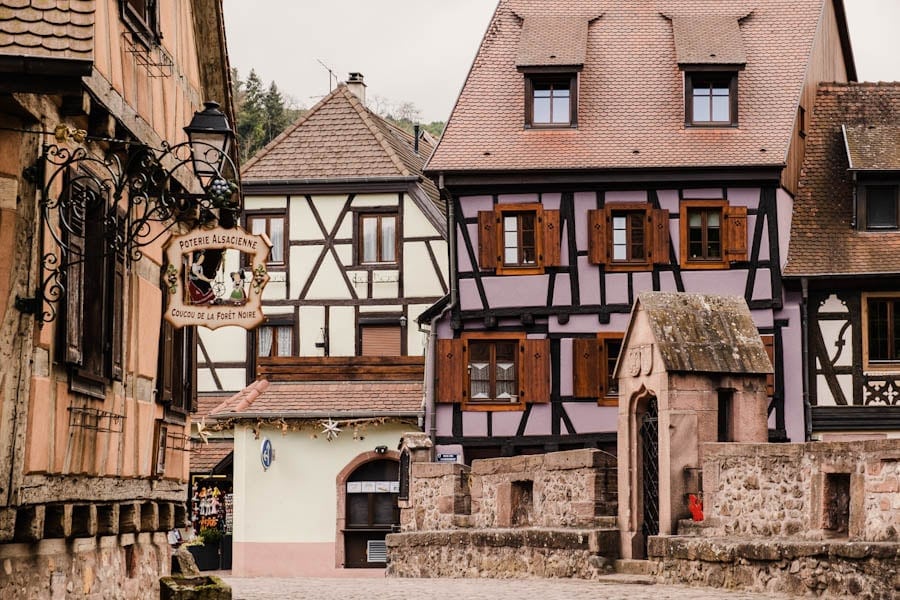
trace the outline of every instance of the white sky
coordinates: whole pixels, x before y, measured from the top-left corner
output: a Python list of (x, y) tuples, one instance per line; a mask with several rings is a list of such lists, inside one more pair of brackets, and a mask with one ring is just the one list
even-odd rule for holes
[[(288, 95), (300, 106), (310, 107), (329, 90), (329, 74), (317, 59), (332, 68), (341, 82), (351, 70), (364, 74), (368, 92), (394, 102), (411, 101), (421, 110), (424, 122), (447, 119), (468, 71), (497, 0), (224, 0), (226, 27), (231, 64), (238, 69), (243, 79), (253, 67), (265, 83), (274, 80), (284, 94)], [(859, 81), (900, 81), (900, 0), (844, 0)]]

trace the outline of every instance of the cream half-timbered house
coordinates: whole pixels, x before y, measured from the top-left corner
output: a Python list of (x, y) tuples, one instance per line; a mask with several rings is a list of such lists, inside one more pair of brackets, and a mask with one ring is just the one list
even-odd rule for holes
[[(421, 428), (425, 337), (415, 324), (420, 314), (448, 292), (446, 217), (434, 184), (421, 176), (421, 167), (433, 149), (431, 138), (402, 131), (365, 108), (362, 75), (352, 73), (349, 83), (343, 83), (247, 163), (242, 173), (246, 230), (267, 235), (273, 245), (268, 264), (271, 279), (263, 299), (267, 321), (248, 337), (238, 330), (201, 331), (198, 376), (201, 395), (239, 394), (213, 411), (207, 420), (217, 428), (235, 431), (234, 482), (235, 497), (234, 572), (253, 575), (332, 574), (337, 567), (384, 567), (382, 539), (396, 521), (396, 492), (379, 484), (378, 494), (358, 482), (371, 478), (396, 481), (399, 433)], [(276, 466), (264, 473), (253, 433), (260, 425), (276, 446)], [(270, 502), (274, 494), (295, 495), (298, 480), (307, 481), (305, 511), (292, 502)], [(360, 510), (371, 494), (371, 509)]]

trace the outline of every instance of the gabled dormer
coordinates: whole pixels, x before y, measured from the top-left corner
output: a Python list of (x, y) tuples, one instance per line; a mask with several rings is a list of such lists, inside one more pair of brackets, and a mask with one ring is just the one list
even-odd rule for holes
[(842, 125), (843, 140), (853, 186), (854, 200), (854, 225), (860, 231), (897, 231), (900, 227), (900, 147), (897, 143), (900, 135), (900, 127), (892, 124), (867, 124)]
[(685, 114), (684, 121), (686, 127), (738, 127), (739, 106), (738, 101), (738, 79), (747, 62), (738, 18), (728, 15), (711, 14), (704, 16), (672, 16), (672, 21), (677, 63), (684, 76)]
[(585, 64), (589, 21), (581, 16), (536, 15), (524, 18), (516, 63), (517, 70), (523, 74), (524, 84), (524, 128), (576, 128), (578, 121), (578, 89), (579, 75)]

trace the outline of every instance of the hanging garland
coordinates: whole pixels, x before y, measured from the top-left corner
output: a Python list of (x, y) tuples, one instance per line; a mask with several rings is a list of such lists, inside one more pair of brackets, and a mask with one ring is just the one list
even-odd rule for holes
[[(365, 439), (365, 433), (370, 426), (375, 427), (386, 424), (404, 424), (414, 426), (418, 425), (417, 420), (413, 418), (379, 417), (336, 419), (330, 417), (326, 419), (293, 419), (287, 420), (283, 418), (258, 419), (252, 427), (255, 439), (259, 439), (261, 429), (266, 428), (280, 429), (283, 436), (290, 432), (297, 432), (311, 428), (310, 439), (317, 439), (321, 435), (329, 442), (337, 439), (341, 432), (348, 429), (353, 429), (353, 440), (361, 441)], [(208, 442), (211, 433), (232, 430), (236, 424), (246, 422), (246, 419), (230, 419), (218, 421), (211, 425), (206, 425), (204, 417), (200, 421), (194, 422), (196, 429), (196, 434), (204, 444)]]

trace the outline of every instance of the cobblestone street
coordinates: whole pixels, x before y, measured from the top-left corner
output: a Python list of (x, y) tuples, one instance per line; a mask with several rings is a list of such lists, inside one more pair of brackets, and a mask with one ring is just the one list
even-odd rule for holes
[(225, 580), (232, 586), (234, 600), (275, 600), (309, 598), (320, 600), (405, 600), (416, 597), (432, 600), (493, 600), (533, 598), (544, 600), (758, 600), (789, 597), (781, 595), (756, 594), (674, 586), (619, 584), (580, 580), (555, 580), (533, 579), (528, 580), (464, 579), (337, 579), (303, 578), (286, 579), (272, 578), (239, 578), (226, 576)]

